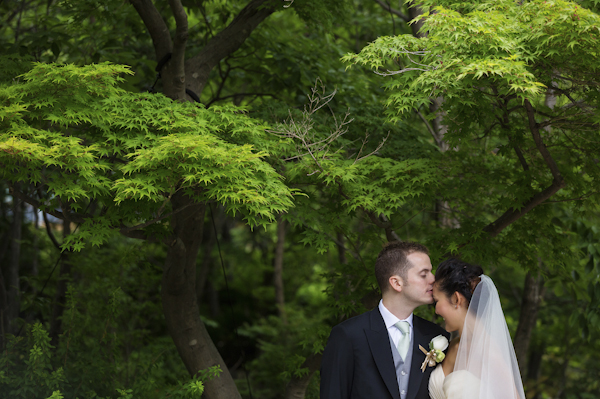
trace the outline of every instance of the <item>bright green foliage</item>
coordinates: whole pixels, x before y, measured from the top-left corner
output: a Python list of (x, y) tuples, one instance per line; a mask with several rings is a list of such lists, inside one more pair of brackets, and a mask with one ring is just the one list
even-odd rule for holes
[[(501, 255), (492, 250), (482, 229), (507, 210), (520, 208), (535, 195), (550, 186), (559, 171), (567, 185), (555, 195), (558, 200), (585, 198), (593, 194), (600, 175), (594, 159), (598, 151), (597, 127), (600, 98), (595, 88), (600, 81), (597, 58), (600, 53), (600, 16), (574, 3), (563, 1), (534, 1), (524, 2), (502, 1), (465, 3), (424, 1), (426, 13), (421, 16), (428, 36), (418, 39), (411, 35), (380, 38), (359, 53), (345, 56), (347, 62), (367, 65), (386, 75), (385, 85), (390, 94), (387, 102), (391, 120), (397, 120), (428, 104), (431, 97), (443, 97), (440, 113), (448, 130), (443, 138), (453, 150), (443, 153), (441, 174), (448, 177), (441, 181), (438, 197), (449, 201), (449, 214), (461, 227), (438, 237), (436, 241), (446, 243), (438, 255), (456, 250), (466, 243), (480, 243), (460, 250), (474, 259), (494, 259)], [(551, 213), (547, 207), (524, 216), (525, 226), (510, 226), (513, 235), (502, 235), (502, 248), (524, 253), (522, 243), (539, 243), (537, 231), (549, 231), (544, 239), (552, 249), (558, 236), (552, 234)], [(562, 264), (567, 258), (556, 249), (547, 261), (553, 264)], [(525, 263), (532, 267), (536, 264), (535, 255), (525, 256)], [(540, 148), (547, 148), (550, 157), (540, 154)], [(551, 173), (551, 162), (557, 163), (558, 169)], [(390, 70), (395, 62), (400, 65), (400, 70)], [(542, 250), (539, 255), (545, 258), (548, 252)]]
[[(106, 64), (86, 66), (38, 64), (21, 78), (22, 82), (0, 89), (0, 100), (3, 106), (0, 112), (0, 159), (3, 177), (14, 182), (23, 181), (40, 186), (46, 194), (42, 207), (47, 210), (68, 202), (71, 212), (81, 212), (91, 200), (103, 207), (102, 216), (86, 219), (89, 215), (78, 216), (83, 223), (77, 236), (69, 237), (69, 243), (76, 249), (82, 249), (84, 241), (97, 245), (103, 242), (119, 228), (153, 220), (160, 221), (169, 209), (169, 201), (176, 192), (182, 192), (198, 201), (215, 200), (227, 204), (227, 208), (233, 215), (241, 211), (252, 225), (261, 224), (291, 206), (290, 191), (281, 181), (281, 177), (262, 158), (268, 154), (256, 150), (253, 144), (259, 142), (264, 134), (261, 125), (246, 116), (241, 109), (228, 106), (206, 109), (201, 106), (174, 102), (160, 95), (128, 93), (116, 87), (122, 73), (130, 73), (125, 67)], [(152, 226), (152, 232), (160, 235), (160, 226)]]
[[(407, 204), (431, 193), (437, 184), (437, 159), (423, 159), (425, 151), (413, 152), (402, 145), (404, 131), (397, 126), (385, 125), (391, 129), (377, 134), (374, 139), (368, 136), (369, 130), (364, 130), (364, 122), (355, 124), (349, 112), (343, 117), (330, 107), (336, 93), (326, 94), (326, 90), (318, 80), (302, 112), (290, 112), (285, 122), (279, 124), (270, 132), (284, 139), (281, 143), (279, 153), (286, 162), (280, 162), (290, 185), (299, 188), (306, 196), (296, 198), (297, 211), (286, 217), (293, 223), (307, 227), (304, 242), (315, 246), (321, 253), (333, 247), (332, 237), (346, 229), (355, 215), (371, 217), (389, 216)], [(399, 145), (399, 150), (382, 153), (389, 141)]]
[[(396, 209), (404, 204), (410, 199), (422, 195), (429, 185), (436, 185), (435, 164), (427, 160), (419, 160), (396, 161), (392, 159), (373, 156), (359, 162), (341, 157), (332, 156), (319, 162), (324, 171), (317, 174), (315, 184), (322, 184), (331, 195), (336, 196), (335, 191), (344, 193), (339, 205), (347, 212), (351, 213), (360, 210), (388, 216)], [(314, 172), (316, 166), (312, 160), (306, 157), (303, 162), (295, 164), (289, 171), (290, 179), (299, 183), (307, 179), (300, 176)]]
[[(597, 16), (571, 2), (436, 2), (425, 16), (429, 36), (423, 40), (408, 36), (375, 38), (382, 34), (408, 33), (411, 29), (374, 2), (297, 0), (262, 22), (242, 46), (214, 69), (201, 98), (208, 108), (175, 103), (159, 95), (124, 93), (148, 87), (154, 81), (156, 60), (148, 33), (130, 3), (117, 0), (33, 1), (25, 3), (18, 33), (9, 2), (0, 2), (0, 9), (7, 15), (0, 27), (1, 52), (16, 52), (0, 61), (0, 92), (0, 157), (5, 189), (16, 180), (32, 183), (20, 186), (46, 210), (69, 209), (79, 229), (69, 243), (76, 248), (108, 242), (99, 248), (87, 248), (73, 258), (72, 284), (59, 342), (44, 371), (63, 369), (66, 383), (43, 392), (40, 397), (162, 398), (199, 396), (204, 378), (190, 381), (165, 330), (159, 298), (161, 250), (110, 237), (138, 225), (147, 238), (168, 235), (172, 194), (186, 190), (199, 201), (221, 201), (236, 218), (224, 218), (221, 206), (215, 206), (221, 253), (206, 228), (197, 273), (207, 275), (199, 305), (201, 314), (227, 365), (242, 365), (234, 371), (241, 395), (279, 399), (287, 382), (308, 372), (303, 363), (321, 350), (331, 325), (374, 305), (377, 289), (371, 266), (386, 237), (371, 217), (385, 214), (397, 235), (429, 244), (434, 265), (450, 250), (482, 265), (498, 285), (510, 331), (516, 332), (525, 269), (541, 267), (548, 284), (531, 352), (543, 352), (542, 377), (527, 395), (585, 397), (597, 393), (598, 267), (594, 189), (598, 185), (597, 92)], [(299, 140), (265, 135), (259, 118), (274, 126), (291, 115), (301, 123), (306, 89), (318, 77), (339, 95), (329, 103), (339, 118), (349, 106), (352, 119), (348, 132), (309, 157)], [(491, 241), (482, 229), (511, 207), (517, 207), (553, 181), (531, 138), (522, 101), (526, 97), (533, 104), (545, 143), (568, 184), (551, 199), (576, 201), (540, 205)], [(190, 28), (185, 56), (192, 57), (246, 5), (247, 1), (184, 1)], [(276, 231), (268, 216), (287, 208), (283, 274), (287, 320), (278, 316), (272, 279)], [(451, 151), (440, 152), (412, 111), (416, 108), (427, 116), (429, 95), (441, 95)], [(39, 277), (21, 275), (25, 315), (48, 321), (54, 279), (40, 298), (27, 287), (40, 287), (54, 260), (42, 264)], [(356, 66), (345, 73), (339, 59), (347, 51), (359, 51), (367, 42), (375, 42), (352, 59), (382, 72), (394, 66), (422, 68), (384, 78)], [(328, 139), (335, 122), (324, 110), (313, 117), (311, 144)], [(28, 74), (31, 60), (83, 64), (108, 60), (130, 68), (107, 64), (83, 67), (38, 65)], [(34, 344), (22, 342), (8, 358), (22, 370)], [(0, 234), (8, 230), (11, 212), (1, 209)], [(388, 89), (389, 122), (384, 120), (382, 81)], [(230, 101), (247, 106), (254, 120), (233, 106), (215, 107)], [(312, 378), (306, 397), (318, 398), (318, 378)], [(267, 228), (252, 230), (239, 220), (242, 216)], [(525, 172), (514, 150), (520, 149), (530, 168)], [(420, 307), (418, 313), (432, 320), (434, 310)], [(174, 33), (174, 20), (165, 11), (164, 20)], [(155, 0), (160, 11), (169, 10), (167, 1)], [(291, 209), (289, 193), (299, 191)], [(570, 222), (585, 219), (585, 229)], [(409, 55), (407, 49), (428, 51)]]
[(514, 96), (519, 101), (527, 98), (533, 100), (549, 86), (556, 68), (571, 78), (576, 79), (595, 72), (598, 67), (594, 60), (600, 53), (600, 16), (574, 3), (565, 1), (535, 1), (520, 3), (509, 1), (477, 2), (455, 6), (450, 2), (422, 2), (429, 11), (420, 16), (425, 24), (423, 29), (429, 32), (427, 37), (418, 39), (410, 35), (380, 38), (362, 50), (359, 55), (346, 55), (345, 61), (367, 65), (385, 74), (393, 59), (408, 71), (396, 75), (386, 86), (393, 91), (387, 103), (399, 112), (405, 112), (428, 102), (430, 97), (443, 96), (446, 101), (460, 103), (460, 109), (474, 107), (488, 96)]
[[(205, 370), (201, 370), (196, 376), (189, 381), (185, 382), (180, 382), (178, 386), (171, 391), (168, 395), (169, 398), (180, 399), (199, 399), (202, 395), (204, 391), (204, 386), (203, 381), (208, 381), (218, 376), (222, 371), (221, 367), (218, 365)], [(132, 399), (136, 396), (130, 395)]]

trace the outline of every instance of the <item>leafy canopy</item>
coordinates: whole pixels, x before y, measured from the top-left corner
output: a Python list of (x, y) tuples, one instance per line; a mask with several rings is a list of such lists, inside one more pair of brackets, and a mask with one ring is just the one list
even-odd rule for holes
[[(40, 64), (19, 78), (18, 82), (0, 89), (0, 160), (2, 177), (12, 182), (26, 182), (32, 186), (29, 196), (39, 198), (41, 207), (51, 213), (58, 208), (70, 214), (65, 216), (83, 224), (77, 237), (70, 238), (70, 244), (79, 250), (87, 238), (92, 244), (100, 244), (119, 230), (145, 230), (145, 234), (166, 234), (164, 219), (168, 216), (171, 198), (177, 193), (183, 193), (197, 201), (217, 201), (225, 204), (231, 213), (242, 212), (251, 224), (261, 224), (272, 219), (274, 214), (292, 207), (292, 191), (283, 184), (281, 176), (262, 159), (268, 154), (256, 148), (264, 134), (264, 126), (244, 114), (243, 110), (232, 106), (205, 108), (196, 104), (175, 102), (159, 94), (129, 93), (117, 87), (122, 75), (131, 73), (125, 66), (105, 64), (83, 66)], [(100, 215), (92, 217), (86, 210), (92, 205), (101, 209)]]
[(564, 1), (533, 1), (520, 3), (508, 0), (467, 3), (422, 1), (422, 6), (426, 11), (416, 19), (424, 22), (423, 30), (428, 32), (427, 37), (417, 38), (411, 35), (384, 36), (367, 46), (358, 54), (349, 54), (344, 57), (345, 62), (367, 65), (382, 73), (394, 76), (385, 85), (392, 92), (387, 103), (399, 114), (429, 103), (431, 97), (443, 96), (446, 102), (460, 101), (463, 107), (473, 107), (479, 105), (474, 94), (493, 89), (496, 95), (513, 95), (522, 100), (533, 99), (544, 92), (550, 85), (557, 68), (562, 72), (584, 75), (594, 74), (598, 69), (596, 58), (600, 52), (600, 16), (572, 2)]

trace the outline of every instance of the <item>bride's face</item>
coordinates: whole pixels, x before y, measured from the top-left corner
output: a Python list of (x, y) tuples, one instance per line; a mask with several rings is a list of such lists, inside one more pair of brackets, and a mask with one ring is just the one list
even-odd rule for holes
[(458, 301), (452, 301), (453, 298), (449, 297), (438, 288), (437, 284), (434, 284), (433, 289), (433, 296), (435, 307), (435, 312), (443, 318), (445, 322), (445, 329), (449, 332), (458, 330), (464, 323), (464, 319), (465, 315), (458, 303)]

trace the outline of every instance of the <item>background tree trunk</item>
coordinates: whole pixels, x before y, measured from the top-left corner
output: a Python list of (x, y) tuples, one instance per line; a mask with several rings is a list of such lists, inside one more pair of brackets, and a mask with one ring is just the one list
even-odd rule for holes
[[(5, 277), (5, 285), (7, 301), (6, 314), (6, 319), (8, 324), (5, 332), (16, 333), (19, 328), (15, 320), (19, 317), (20, 305), (20, 289), (19, 268), (21, 248), (23, 216), (23, 202), (15, 196), (12, 197), (12, 220), (10, 242), (10, 256), (3, 273)], [(19, 186), (15, 184), (14, 190), (19, 190)]]
[(527, 355), (531, 339), (531, 335), (536, 324), (538, 311), (544, 294), (544, 281), (539, 272), (534, 273), (528, 272), (525, 279), (519, 322), (516, 334), (514, 340), (514, 347), (518, 362), (521, 375), (525, 377), (525, 370), (527, 370)]
[[(202, 261), (199, 268), (196, 283), (196, 290), (198, 303), (201, 304), (205, 295), (208, 278), (212, 269), (213, 262), (212, 251), (217, 241), (218, 230), (215, 233), (212, 223), (205, 229), (205, 235), (207, 235), (209, 239), (204, 239), (202, 254)], [(215, 219), (215, 224), (218, 228), (222, 225), (221, 218), (214, 215), (210, 216)], [(220, 212), (218, 214), (220, 217)]]
[[(49, 335), (51, 339), (51, 344), (55, 346), (59, 343), (59, 336), (62, 332), (62, 317), (65, 307), (67, 287), (71, 274), (71, 270), (70, 251), (65, 251), (61, 252), (60, 261), (60, 268), (55, 295), (53, 303)], [(70, 221), (64, 219), (63, 224), (63, 240), (69, 235), (71, 234)]]
[(525, 385), (529, 388), (527, 392), (528, 392), (530, 399), (538, 399), (541, 397), (540, 380), (542, 368), (542, 361), (545, 349), (543, 344), (538, 344), (532, 349), (528, 364), (527, 373), (527, 383)]
[(274, 279), (275, 297), (276, 303), (280, 317), (282, 318), (284, 323), (286, 322), (286, 318), (284, 306), (285, 304), (284, 290), (283, 275), (283, 262), (286, 228), (285, 222), (280, 215), (277, 220), (277, 239), (274, 260), (274, 274), (273, 281)]
[(185, 212), (178, 213), (172, 217), (173, 238), (167, 253), (162, 281), (162, 303), (167, 327), (182, 360), (191, 376), (196, 375), (200, 370), (219, 365), (223, 372), (218, 377), (206, 382), (204, 397), (208, 399), (230, 399), (241, 398), (229, 371), (208, 333), (205, 326), (200, 317), (196, 296), (196, 258), (202, 241), (205, 210), (205, 204), (191, 204), (192, 199), (177, 192), (172, 198), (173, 210), (177, 210), (184, 206), (188, 208)]

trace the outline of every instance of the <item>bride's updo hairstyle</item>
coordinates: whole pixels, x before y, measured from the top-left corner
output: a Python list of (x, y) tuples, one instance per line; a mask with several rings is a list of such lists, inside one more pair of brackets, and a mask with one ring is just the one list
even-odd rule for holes
[(449, 298), (456, 292), (462, 294), (467, 300), (470, 303), (475, 288), (481, 280), (480, 276), (484, 273), (482, 268), (478, 265), (473, 265), (458, 259), (452, 258), (441, 263), (438, 267), (435, 276), (435, 283), (439, 290), (441, 291)]

